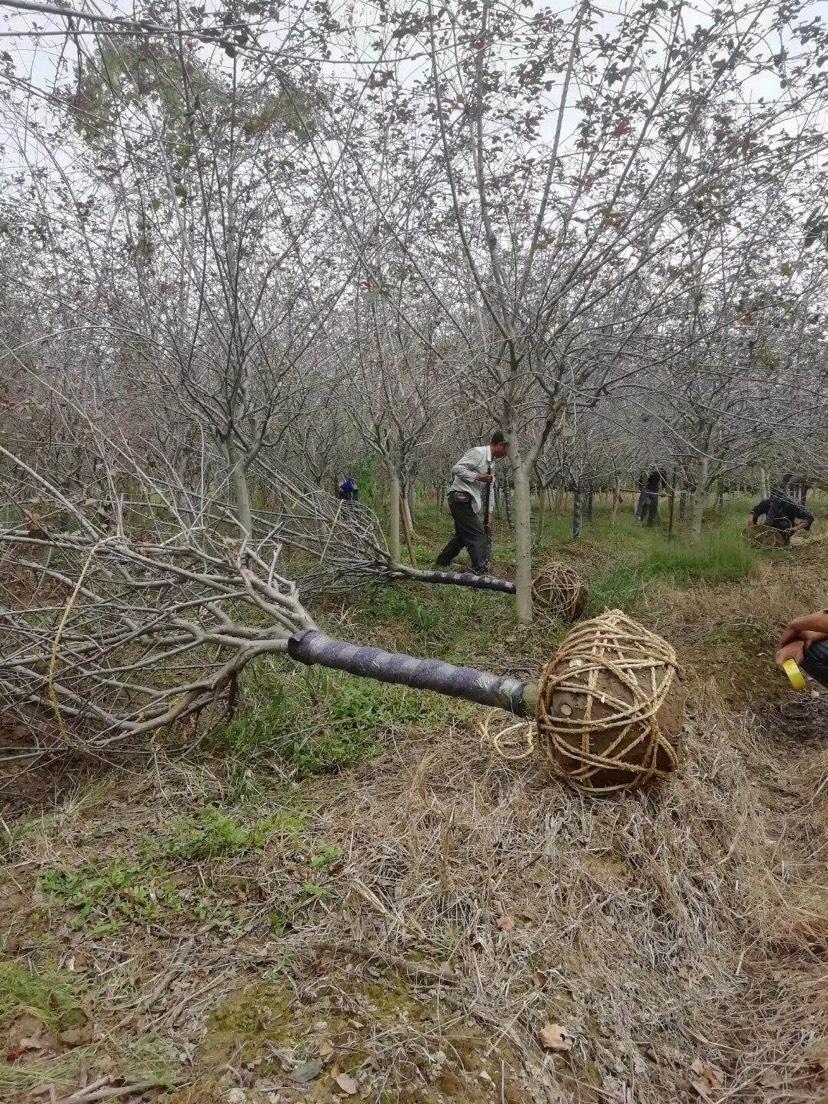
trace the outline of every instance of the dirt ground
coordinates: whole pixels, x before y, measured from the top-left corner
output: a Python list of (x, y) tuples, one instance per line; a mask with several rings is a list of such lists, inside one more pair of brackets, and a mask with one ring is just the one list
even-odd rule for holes
[[(43, 1011), (19, 977), (0, 1001), (6, 1027), (6, 1063), (0, 1070), (0, 1099), (11, 1101), (162, 1101), (177, 1104), (363, 1101), (624, 1104), (828, 1101), (828, 888), (825, 877), (828, 818), (828, 696), (793, 695), (776, 676), (771, 657), (774, 626), (795, 610), (824, 606), (828, 568), (815, 547), (744, 582), (650, 596), (648, 623), (677, 644), (691, 696), (680, 775), (657, 789), (612, 800), (587, 801), (552, 780), (541, 762), (507, 763), (482, 742), (475, 713), (462, 712), (435, 738), (411, 726), (389, 730), (381, 755), (340, 775), (277, 782), (253, 803), (236, 804), (217, 765), (164, 754), (117, 771), (66, 759), (28, 769), (23, 759), (6, 776), (0, 922), (6, 967), (54, 980)], [(523, 676), (537, 673), (542, 650), (516, 646)]]

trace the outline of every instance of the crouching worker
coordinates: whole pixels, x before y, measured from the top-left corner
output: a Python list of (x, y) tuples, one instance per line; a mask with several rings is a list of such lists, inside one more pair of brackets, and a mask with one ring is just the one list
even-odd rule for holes
[(793, 620), (787, 625), (780, 638), (776, 658), (777, 665), (783, 669), (786, 662), (791, 660), (813, 679), (828, 687), (828, 610), (823, 610)]
[(782, 535), (786, 544), (790, 541), (790, 537), (795, 533), (802, 530), (809, 530), (814, 521), (814, 515), (801, 504), (793, 500), (781, 489), (776, 489), (771, 493), (770, 497), (760, 502), (753, 508), (749, 520), (749, 526), (756, 526), (760, 517), (765, 516), (765, 526), (778, 530)]
[(340, 485), (338, 496), (341, 500), (351, 502), (359, 502), (359, 492), (356, 479), (350, 476)]
[(448, 497), (449, 506), (454, 522), (455, 532), (436, 560), (436, 568), (443, 570), (466, 548), (471, 559), (473, 571), (480, 576), (486, 573), (489, 556), (489, 536), (484, 525), (483, 487), (493, 484), (492, 465), (494, 461), (507, 456), (508, 448), (503, 434), (498, 430), (492, 435), (490, 445), (471, 448), (451, 469), (452, 481)]

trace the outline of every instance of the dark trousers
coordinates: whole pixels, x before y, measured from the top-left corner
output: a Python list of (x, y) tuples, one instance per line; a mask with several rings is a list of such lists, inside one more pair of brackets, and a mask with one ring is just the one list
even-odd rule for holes
[(824, 686), (828, 687), (828, 641), (822, 641), (811, 645), (811, 647), (805, 650), (800, 666), (809, 676), (819, 682)]
[(471, 497), (457, 492), (451, 492), (448, 497), (449, 507), (455, 526), (455, 533), (437, 558), (437, 566), (447, 567), (465, 547), (468, 551), (474, 571), (485, 572), (488, 559), (488, 539), (479, 515), (474, 511)]

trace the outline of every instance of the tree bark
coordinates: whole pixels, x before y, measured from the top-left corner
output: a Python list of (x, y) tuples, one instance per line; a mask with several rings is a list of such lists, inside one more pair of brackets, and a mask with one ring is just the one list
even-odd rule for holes
[(517, 620), (523, 624), (530, 624), (532, 620), (532, 569), (531, 494), (529, 471), (525, 462), (513, 460), (514, 494), (514, 513), (516, 554)]
[(414, 499), (414, 494), (412, 485), (409, 481), (402, 489), (401, 498), (402, 518), (403, 524), (407, 537), (412, 539), (416, 536), (413, 518), (413, 510), (412, 506)]
[(390, 497), (389, 508), (389, 550), (391, 558), (398, 563), (401, 559), (401, 485), (398, 473), (394, 470), (389, 470)]
[(703, 517), (707, 499), (709, 466), (709, 458), (705, 455), (700, 458), (696, 487), (694, 492), (692, 518), (691, 537), (691, 543), (697, 543), (701, 535)]
[(538, 549), (541, 544), (543, 536), (545, 521), (547, 494), (546, 489), (541, 483), (539, 490), (539, 501), (538, 514), (534, 544), (534, 548)]
[(414, 568), (418, 567), (413, 545), (414, 534), (409, 511), (407, 496), (402, 494), (400, 502), (403, 530), (411, 564)]
[(511, 490), (508, 478), (503, 482), (503, 500), (505, 516), (508, 528), (510, 532), (514, 531), (515, 525), (511, 495)]
[(621, 479), (617, 478), (615, 482), (614, 493), (611, 517), (611, 524), (615, 524), (617, 517), (618, 508), (621, 500)]
[(248, 536), (252, 536), (252, 508), (246, 471), (242, 460), (236, 456), (236, 452), (232, 444), (228, 442), (227, 449), (227, 454), (236, 511), (242, 526)]
[(582, 524), (582, 507), (580, 486), (576, 486), (573, 490), (573, 513), (572, 517), (573, 527), (572, 531), (574, 540), (580, 539)]

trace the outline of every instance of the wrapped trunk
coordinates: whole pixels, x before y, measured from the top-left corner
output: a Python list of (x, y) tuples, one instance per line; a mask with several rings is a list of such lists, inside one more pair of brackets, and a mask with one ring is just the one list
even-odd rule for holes
[(355, 645), (332, 638), (320, 630), (310, 629), (292, 635), (288, 641), (288, 654), (295, 660), (307, 665), (316, 664), (385, 683), (402, 685), (419, 690), (428, 690), (481, 705), (500, 708), (519, 716), (534, 716), (536, 689), (533, 684), (525, 684), (512, 676), (501, 676), (467, 667), (457, 667), (439, 660), (422, 659), (400, 653), (391, 653), (375, 648)]
[(392, 570), (392, 577), (408, 578), (427, 583), (453, 585), (512, 594), (516, 594), (516, 584), (508, 580), (502, 579), (489, 575), (477, 575), (472, 572), (454, 572), (434, 570), (411, 569), (402, 564), (395, 564)]

